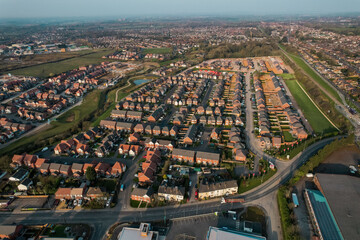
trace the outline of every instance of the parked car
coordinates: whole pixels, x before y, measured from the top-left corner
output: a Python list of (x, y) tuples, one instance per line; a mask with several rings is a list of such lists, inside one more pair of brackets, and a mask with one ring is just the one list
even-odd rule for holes
[(124, 184), (122, 184), (120, 188), (120, 191), (124, 191)]

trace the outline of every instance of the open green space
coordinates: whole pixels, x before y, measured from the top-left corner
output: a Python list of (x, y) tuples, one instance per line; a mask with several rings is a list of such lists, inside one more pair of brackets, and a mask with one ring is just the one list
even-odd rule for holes
[(172, 48), (146, 48), (142, 50), (143, 54), (170, 54), (172, 50), (170, 49)]
[(309, 122), (314, 131), (318, 133), (324, 133), (333, 132), (337, 131), (332, 125), (323, 115), (316, 107), (310, 99), (305, 93), (299, 86), (296, 80), (289, 80), (285, 82), (287, 85), (293, 96), (300, 107), (305, 116), (305, 117)]
[[(15, 70), (10, 72), (15, 75), (24, 75), (29, 76), (40, 77), (44, 78), (52, 75), (56, 75), (82, 66), (86, 66), (92, 64), (98, 64), (104, 62), (103, 56), (113, 52), (113, 50), (109, 50), (99, 50), (94, 52), (87, 55), (75, 57), (70, 59), (62, 60), (52, 63), (47, 63), (24, 68)], [(110, 61), (108, 58), (106, 61)]]
[[(292, 60), (300, 67), (313, 79), (319, 84), (329, 93), (334, 97), (340, 102), (342, 102), (342, 101), (335, 89), (334, 89), (325, 81), (310, 67), (306, 64), (306, 62), (299, 56), (292, 53), (288, 53)], [(285, 51), (286, 51), (283, 47), (282, 49)]]

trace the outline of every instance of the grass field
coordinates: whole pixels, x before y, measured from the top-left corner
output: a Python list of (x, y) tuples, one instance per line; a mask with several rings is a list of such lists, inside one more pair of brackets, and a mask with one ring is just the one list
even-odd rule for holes
[(171, 51), (171, 48), (145, 48), (147, 49), (143, 49), (142, 52), (145, 54), (167, 54), (171, 53), (172, 49)]
[[(98, 64), (104, 61), (101, 57), (112, 52), (114, 50), (99, 50), (89, 54), (88, 55), (71, 58), (72, 59), (61, 60), (55, 63), (47, 63), (29, 67), (24, 68), (15, 70), (10, 72), (15, 75), (22, 75), (38, 77), (43, 77), (41, 78), (49, 77), (50, 74), (54, 74), (56, 75), (79, 67), (88, 65), (93, 64)], [(111, 60), (106, 59), (107, 62)]]
[(305, 61), (299, 56), (289, 53), (289, 55), (294, 62), (300, 67), (312, 78), (325, 89), (329, 93), (334, 97), (340, 102), (342, 102), (341, 98), (340, 97), (336, 91), (325, 81), (311, 68), (307, 65)]
[(314, 131), (318, 133), (325, 133), (337, 131), (331, 124), (322, 114), (316, 107), (312, 102), (306, 95), (302, 89), (298, 85), (297, 81), (293, 80), (287, 80), (289, 81), (285, 81), (285, 82), (290, 90), (296, 101), (300, 107), (305, 116), (305, 117), (309, 122)]

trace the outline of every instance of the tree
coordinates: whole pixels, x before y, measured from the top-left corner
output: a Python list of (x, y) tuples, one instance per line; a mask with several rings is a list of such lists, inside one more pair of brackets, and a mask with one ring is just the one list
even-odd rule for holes
[(96, 172), (94, 168), (92, 167), (88, 167), (86, 170), (86, 179), (90, 181), (92, 181), (96, 180)]

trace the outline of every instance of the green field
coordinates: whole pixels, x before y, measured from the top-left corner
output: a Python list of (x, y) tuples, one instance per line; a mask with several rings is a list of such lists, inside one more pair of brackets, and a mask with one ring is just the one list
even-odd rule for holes
[(295, 80), (287, 80), (289, 81), (285, 81), (293, 96), (304, 114), (306, 119), (308, 120), (311, 126), (315, 132), (320, 133), (325, 133), (337, 131), (331, 124), (322, 114), (316, 107), (299, 86)]
[[(71, 58), (72, 59), (61, 60), (55, 63), (47, 63), (38, 65), (10, 71), (11, 74), (18, 75), (24, 75), (28, 76), (41, 77), (43, 78), (48, 77), (53, 74), (56, 75), (79, 67), (88, 65), (93, 64), (98, 64), (105, 61), (102, 57), (103, 56), (113, 52), (113, 50), (99, 50), (89, 54), (88, 55)], [(108, 58), (106, 61), (110, 61)]]
[(342, 102), (341, 98), (340, 97), (336, 91), (325, 81), (311, 68), (306, 64), (302, 58), (298, 56), (291, 53), (288, 53), (292, 60), (300, 67), (313, 79), (319, 84), (329, 93), (334, 97), (340, 102)]
[(172, 48), (146, 48), (142, 50), (143, 54), (170, 54), (172, 50), (170, 49)]

